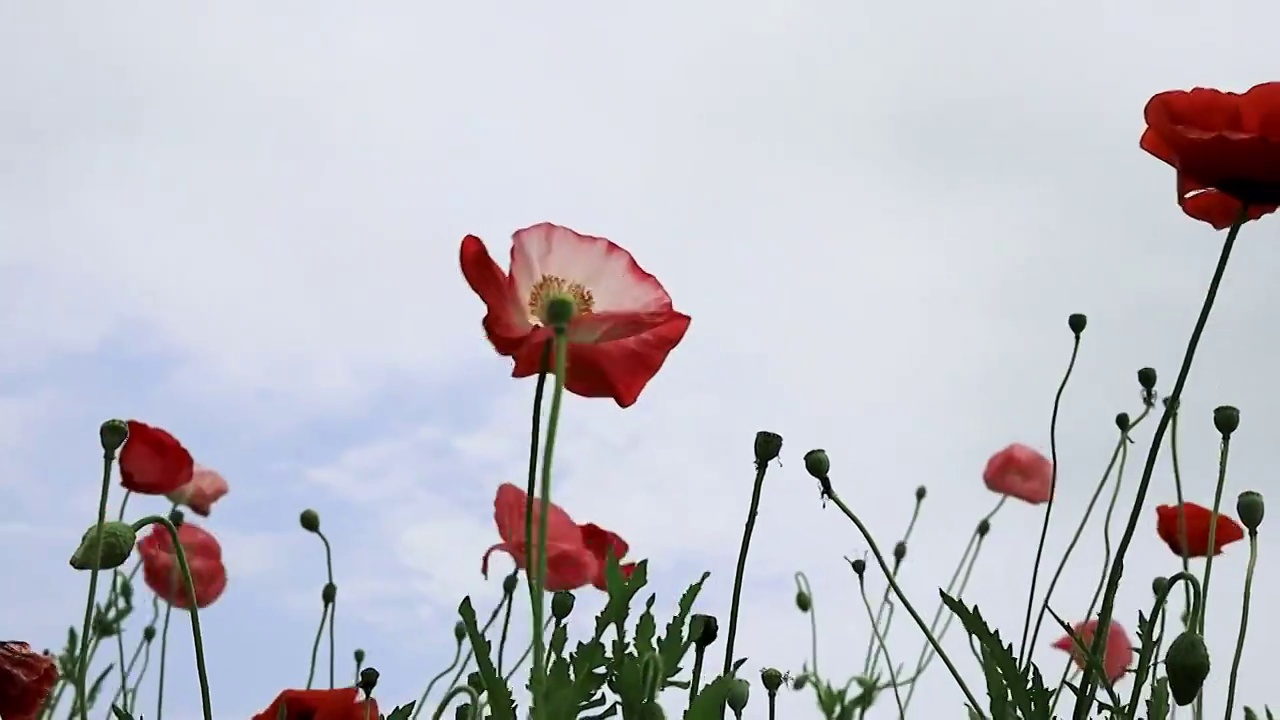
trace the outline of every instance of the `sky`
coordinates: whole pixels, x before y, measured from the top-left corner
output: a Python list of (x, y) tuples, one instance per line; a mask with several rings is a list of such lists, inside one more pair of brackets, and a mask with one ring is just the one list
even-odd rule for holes
[[(695, 609), (726, 620), (753, 477), (752, 438), (761, 429), (784, 436), (782, 459), (768, 470), (746, 572), (737, 651), (750, 678), (766, 665), (797, 673), (810, 655), (809, 617), (794, 609), (794, 572), (805, 572), (813, 586), (821, 674), (839, 682), (860, 671), (871, 627), (844, 557), (863, 557), (869, 543), (819, 495), (800, 458), (814, 446), (828, 449), (835, 486), (887, 553), (905, 529), (919, 484), (929, 488), (899, 580), (928, 619), (974, 525), (998, 500), (980, 481), (987, 457), (1013, 441), (1048, 451), (1051, 405), (1071, 350), (1068, 313), (1090, 316), (1058, 421), (1059, 491), (1045, 552), (1053, 570), (1116, 444), (1115, 413), (1141, 411), (1135, 370), (1152, 365), (1169, 391), (1223, 238), (1178, 211), (1172, 170), (1137, 149), (1144, 102), (1157, 91), (1203, 85), (1239, 91), (1274, 78), (1277, 5), (1259, 0), (1103, 3), (983, 0), (910, 4), (764, 0), (621, 3), (66, 2), (0, 4), (0, 488), (3, 544), (0, 635), (54, 648), (82, 615), (88, 578), (66, 564), (99, 499), (98, 423), (114, 416), (164, 425), (233, 487), (203, 525), (223, 541), (230, 580), (225, 596), (201, 614), (217, 718), (251, 717), (284, 688), (304, 685), (325, 572), (322, 546), (296, 524), (300, 509), (315, 508), (334, 546), (339, 676), (350, 678), (357, 646), (383, 674), (377, 694), (386, 706), (414, 698), (454, 654), (451, 629), (464, 594), (488, 614), (509, 561), (482, 578), (479, 557), (496, 540), (491, 501), (499, 483), (523, 481), (533, 380), (514, 380), (479, 328), (483, 309), (457, 270), (458, 241), (473, 232), (503, 258), (513, 230), (546, 220), (616, 240), (661, 280), (693, 326), (634, 408), (569, 397), (558, 442), (554, 496), (577, 519), (615, 529), (649, 565), (661, 614), (704, 569), (712, 574)], [(1219, 454), (1211, 409), (1236, 404), (1243, 419), (1231, 447), (1224, 506), (1246, 488), (1275, 495), (1280, 382), (1275, 372), (1280, 220), (1270, 217), (1245, 227), (1184, 397), (1178, 456), (1188, 500), (1211, 504)], [(997, 514), (965, 598), (1016, 642), (1043, 509), (1011, 501)], [(1280, 590), (1280, 547), (1264, 524), (1236, 705), (1280, 704), (1267, 663), (1279, 625), (1265, 599)], [(1115, 614), (1130, 630), (1151, 604), (1150, 578), (1179, 568), (1156, 534), (1154, 506), (1175, 496), (1167, 448), (1140, 516)], [(1222, 711), (1249, 552), (1241, 542), (1215, 561), (1207, 633), (1214, 665), (1205, 692), (1209, 716)], [(1103, 517), (1095, 513), (1050, 603), (1071, 621), (1085, 612), (1103, 562)], [(201, 717), (189, 626), (178, 613), (170, 635), (164, 718)], [(912, 715), (958, 717), (964, 699), (938, 662), (921, 681)], [(1154, 421), (1137, 430), (1111, 533), (1122, 533)], [(888, 639), (894, 663), (912, 664), (923, 638), (900, 611)], [(943, 643), (977, 694), (981, 673), (956, 626)], [(1049, 621), (1034, 656), (1055, 680), (1063, 665)], [(819, 717), (811, 693), (783, 693), (782, 717)], [(574, 615), (580, 629), (603, 601), (586, 591)], [(129, 517), (168, 507), (155, 498), (130, 502)], [(758, 683), (744, 718), (767, 717)], [(156, 720), (152, 669), (140, 712)], [(885, 586), (873, 563), (865, 583), (874, 600)], [(512, 646), (528, 637), (522, 598)], [(131, 648), (149, 611), (125, 624)], [(896, 715), (887, 694), (870, 716)]]

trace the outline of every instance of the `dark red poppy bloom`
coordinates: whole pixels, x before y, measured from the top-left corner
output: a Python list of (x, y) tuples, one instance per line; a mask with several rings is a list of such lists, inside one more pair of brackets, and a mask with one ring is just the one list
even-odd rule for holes
[[(180, 609), (189, 609), (193, 604), (167, 529), (160, 525), (153, 525), (151, 532), (138, 541), (138, 549), (142, 558), (144, 579), (149, 588), (163, 600)], [(194, 605), (199, 608), (206, 607), (218, 599), (226, 588), (227, 576), (220, 545), (212, 534), (188, 521), (178, 527), (179, 540), (186, 556), (195, 589)]]
[(576, 309), (568, 327), (567, 390), (583, 397), (612, 397), (621, 408), (631, 406), (687, 331), (691, 318), (674, 310), (671, 298), (656, 277), (642, 269), (628, 252), (606, 238), (587, 236), (560, 226), (544, 223), (517, 231), (513, 236), (509, 273), (499, 268), (480, 239), (470, 234), (463, 239), (460, 251), (461, 267), (466, 280), (488, 308), (482, 324), (497, 353), (514, 359), (513, 377), (527, 377), (540, 372), (544, 346), (552, 334), (546, 315), (551, 299), (570, 299)]
[[(1107, 634), (1103, 660), (1103, 670), (1109, 682), (1115, 684), (1123, 675), (1134, 659), (1133, 645), (1123, 628), (1117, 623), (1113, 621)], [(1086, 668), (1085, 653), (1078, 648), (1070, 635), (1065, 635), (1054, 643), (1053, 647), (1068, 652), (1078, 666), (1082, 669)], [(1098, 624), (1097, 619), (1077, 624), (1072, 631), (1079, 637), (1085, 648), (1091, 647)]]
[(585, 524), (580, 527), (584, 543), (587, 548), (595, 558), (597, 563), (597, 571), (592, 580), (593, 586), (601, 590), (607, 590), (606, 573), (608, 556), (611, 552), (613, 557), (619, 561), (619, 568), (623, 577), (629, 579), (634, 571), (635, 563), (620, 563), (629, 550), (628, 544), (617, 534), (593, 524)]
[(34, 651), (26, 642), (0, 641), (0, 718), (7, 720), (35, 720), (59, 677), (56, 662), (51, 655)]
[(1143, 149), (1177, 170), (1177, 197), (1185, 212), (1222, 230), (1237, 220), (1243, 207), (1248, 206), (1248, 219), (1252, 220), (1275, 211), (1280, 205), (1280, 81), (1259, 84), (1242, 94), (1203, 88), (1158, 93), (1148, 101), (1144, 113), (1147, 125), (1139, 143)]
[(118, 461), (122, 486), (135, 493), (154, 495), (165, 495), (181, 488), (192, 480), (194, 469), (193, 457), (174, 436), (162, 429), (134, 420), (128, 420), (128, 438), (120, 452)]
[[(1225, 545), (1242, 540), (1245, 534), (1242, 526), (1230, 517), (1219, 513), (1214, 524), (1212, 510), (1188, 501), (1182, 505), (1187, 539), (1186, 556), (1191, 557), (1208, 557), (1210, 553), (1209, 539), (1210, 529), (1215, 525), (1212, 554), (1217, 555), (1221, 554)], [(1178, 505), (1161, 505), (1156, 508), (1157, 514), (1157, 533), (1175, 554), (1181, 557), (1183, 553), (1180, 537)]]
[(366, 697), (358, 688), (349, 687), (329, 690), (286, 690), (280, 693), (267, 709), (254, 716), (253, 720), (340, 720), (378, 720), (380, 713), (375, 699)]

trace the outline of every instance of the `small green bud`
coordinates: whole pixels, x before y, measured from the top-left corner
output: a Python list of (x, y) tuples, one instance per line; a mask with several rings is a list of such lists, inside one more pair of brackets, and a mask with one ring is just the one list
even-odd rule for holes
[(715, 616), (702, 614), (693, 614), (690, 620), (690, 635), (697, 646), (704, 649), (714, 643), (718, 635), (718, 622)]
[(1210, 657), (1203, 638), (1197, 633), (1190, 631), (1184, 631), (1170, 644), (1165, 657), (1166, 672), (1170, 690), (1176, 705), (1181, 707), (1191, 704), (1199, 694), (1204, 682), (1210, 672)]
[(793, 678), (793, 688), (797, 691), (803, 690), (809, 682), (809, 677), (807, 673), (802, 673)]
[(94, 569), (105, 570), (117, 568), (128, 560), (137, 541), (136, 534), (130, 524), (116, 521), (106, 521), (101, 528), (101, 545), (98, 541), (99, 527), (95, 524), (84, 533), (80, 545), (70, 558), (70, 566), (78, 570), (87, 570)]
[(1152, 580), (1152, 590), (1154, 595), (1158, 598), (1165, 593), (1169, 583), (1168, 577), (1158, 576)]
[(798, 590), (795, 597), (795, 603), (798, 609), (803, 613), (807, 613), (811, 610), (812, 604), (812, 600), (808, 593), (807, 593), (802, 590)]
[(758, 431), (755, 436), (754, 449), (755, 461), (758, 466), (765, 465), (779, 456), (782, 445), (782, 437), (775, 433), (767, 431)]
[(502, 587), (504, 595), (509, 597), (514, 594), (518, 585), (518, 579), (515, 573), (513, 573), (508, 575), (504, 578)]
[(804, 456), (803, 460), (806, 470), (810, 475), (819, 480), (823, 480), (827, 479), (830, 469), (830, 461), (824, 449), (815, 449), (807, 452)]
[(1085, 329), (1087, 325), (1087, 316), (1080, 313), (1072, 313), (1068, 319), (1068, 327), (1077, 338)]
[(1138, 381), (1143, 390), (1149, 391), (1153, 390), (1157, 382), (1157, 373), (1155, 369), (1150, 367), (1145, 367), (1137, 370), (1137, 375)]
[(481, 673), (477, 671), (473, 671), (468, 674), (466, 678), (466, 685), (478, 693), (483, 693), (485, 689), (484, 681)]
[(770, 695), (775, 694), (781, 686), (783, 681), (783, 677), (781, 672), (775, 668), (766, 668), (761, 671), (761, 681), (763, 686)]
[(330, 583), (326, 583), (322, 589), (322, 602), (326, 605), (332, 605), (336, 600), (337, 585)]
[(167, 518), (176, 530), (181, 527), (185, 521), (185, 515), (181, 510), (173, 509), (168, 514)]
[(1131, 427), (1131, 419), (1129, 414), (1125, 412), (1121, 412), (1116, 415), (1115, 419), (1115, 423), (1118, 429), (1122, 432), (1128, 432)]
[(546, 316), (548, 324), (553, 328), (565, 328), (577, 311), (575, 303), (569, 298), (562, 296), (555, 296), (548, 301), (546, 307)]
[(895, 563), (901, 563), (905, 558), (907, 551), (907, 544), (903, 541), (899, 541), (895, 545), (893, 552)]
[(320, 530), (320, 518), (317, 512), (312, 509), (304, 509), (299, 516), (299, 521), (302, 528), (307, 531), (313, 533), (318, 533)]
[(360, 671), (357, 687), (364, 691), (365, 695), (371, 695), (377, 684), (380, 677), (379, 671), (374, 668), (370, 667)]
[(1214, 425), (1224, 438), (1228, 438), (1238, 428), (1240, 420), (1240, 414), (1238, 408), (1231, 406), (1221, 406), (1214, 409), (1213, 414)]
[(552, 616), (558, 622), (563, 622), (571, 613), (574, 607), (575, 601), (575, 597), (571, 592), (565, 591), (558, 591), (553, 594), (551, 604)]
[(128, 439), (128, 424), (120, 419), (112, 419), (102, 423), (100, 427), (100, 440), (101, 446), (105, 453), (114, 453), (120, 449)]
[(854, 560), (850, 563), (853, 570), (857, 576), (861, 579), (864, 575), (866, 568), (866, 560), (859, 558)]
[(156, 635), (156, 628), (152, 625), (147, 625), (144, 629), (143, 634), (144, 642), (149, 643), (155, 639)]
[(471, 703), (462, 703), (455, 709), (455, 720), (472, 720)]
[(458, 643), (462, 643), (467, 636), (467, 632), (465, 624), (459, 620), (454, 627), (454, 634), (456, 642)]
[(1242, 524), (1252, 533), (1256, 533), (1263, 519), (1265, 508), (1263, 495), (1255, 491), (1244, 491), (1237, 498), (1237, 513)]
[(976, 533), (979, 538), (983, 538), (990, 532), (991, 526), (990, 521), (985, 518), (981, 520), (976, 529)]
[(353, 654), (355, 662), (359, 665), (363, 664), (366, 657), (366, 653), (363, 649), (357, 648)]
[(915, 497), (917, 502), (921, 502), (926, 498), (927, 494), (927, 489), (925, 485), (921, 485), (917, 487), (915, 493)]
[(727, 703), (730, 708), (738, 717), (748, 704), (750, 688), (749, 684), (745, 679), (739, 678), (734, 678), (731, 682), (727, 697)]

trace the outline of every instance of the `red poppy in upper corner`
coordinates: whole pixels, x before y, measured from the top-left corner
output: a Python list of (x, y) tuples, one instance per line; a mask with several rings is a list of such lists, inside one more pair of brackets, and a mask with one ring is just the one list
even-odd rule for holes
[(165, 495), (178, 489), (192, 480), (195, 465), (192, 456), (174, 436), (162, 429), (134, 420), (128, 420), (128, 438), (120, 451), (118, 460), (122, 486), (133, 492), (152, 495)]
[(0, 718), (7, 720), (35, 720), (59, 677), (56, 662), (50, 654), (34, 652), (28, 643), (3, 640), (0, 644)]
[(687, 331), (691, 318), (674, 310), (671, 298), (656, 277), (643, 270), (626, 250), (605, 238), (582, 235), (565, 227), (543, 223), (514, 232), (509, 272), (502, 271), (480, 239), (470, 234), (461, 242), (460, 261), (465, 279), (488, 308), (482, 325), (497, 353), (514, 359), (513, 377), (527, 377), (540, 372), (543, 349), (552, 332), (545, 317), (549, 302), (558, 296), (572, 301), (576, 311), (569, 324), (566, 390), (584, 397), (610, 397), (623, 408), (631, 406)]
[(380, 713), (375, 699), (366, 697), (362, 691), (354, 687), (326, 690), (286, 690), (280, 693), (267, 709), (254, 716), (252, 720), (345, 720), (378, 720)]
[[(1103, 670), (1109, 682), (1114, 685), (1124, 674), (1133, 660), (1134, 654), (1132, 643), (1123, 628), (1117, 623), (1113, 621), (1107, 634), (1106, 643), (1103, 660)], [(1084, 653), (1076, 647), (1071, 635), (1066, 635), (1055, 642), (1052, 647), (1069, 652), (1078, 666), (1085, 668)], [(1098, 624), (1098, 620), (1090, 620), (1076, 625), (1073, 630), (1087, 648), (1093, 641)]]
[[(1213, 514), (1212, 510), (1194, 503), (1187, 502), (1182, 504), (1187, 542), (1186, 547), (1186, 557), (1207, 558), (1210, 554), (1209, 537)], [(1156, 507), (1157, 515), (1157, 533), (1175, 554), (1181, 558), (1183, 551), (1180, 535), (1179, 509), (1177, 505), (1161, 505)], [(1217, 555), (1221, 554), (1225, 545), (1242, 540), (1245, 534), (1241, 525), (1230, 517), (1219, 513), (1216, 518), (1212, 554)]]
[(1051, 498), (1053, 465), (1043, 454), (1026, 445), (1015, 443), (992, 455), (984, 469), (983, 478), (986, 485), (992, 491), (1033, 504), (1042, 504)]
[[(150, 533), (138, 541), (138, 549), (142, 559), (144, 580), (150, 589), (159, 597), (177, 608), (188, 609), (193, 605), (168, 530), (163, 525), (153, 525)], [(222, 550), (216, 538), (205, 530), (189, 522), (184, 522), (178, 528), (178, 536), (192, 576), (196, 607), (204, 608), (216, 601), (227, 587), (227, 573), (222, 561)]]
[(636, 563), (620, 563), (629, 550), (629, 545), (617, 534), (593, 524), (584, 524), (580, 528), (585, 546), (589, 549), (597, 561), (597, 569), (592, 581), (593, 586), (601, 590), (607, 590), (606, 574), (608, 559), (610, 552), (619, 563), (619, 568), (624, 579), (629, 579), (633, 573)]
[(1141, 148), (1177, 170), (1177, 192), (1179, 203), (1187, 214), (1223, 230), (1237, 221), (1243, 207), (1248, 206), (1248, 219), (1253, 220), (1275, 211), (1280, 205), (1280, 81), (1260, 84), (1241, 94), (1204, 88), (1159, 93), (1149, 100), (1144, 111), (1147, 127), (1140, 140)]
[(229, 485), (221, 474), (211, 469), (195, 465), (191, 481), (167, 494), (167, 498), (174, 503), (187, 506), (198, 515), (206, 517), (210, 514), (212, 505), (229, 492)]

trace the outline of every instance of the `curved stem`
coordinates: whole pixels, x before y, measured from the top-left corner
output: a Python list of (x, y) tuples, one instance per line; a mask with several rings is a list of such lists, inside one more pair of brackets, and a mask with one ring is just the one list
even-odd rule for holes
[[(888, 654), (886, 639), (873, 621), (872, 630), (876, 641), (885, 654), (892, 690), (897, 706), (900, 720), (905, 720), (905, 707), (899, 690), (896, 676), (891, 659)], [(859, 578), (859, 588), (861, 597), (869, 618), (874, 619), (874, 615), (861, 578)]]
[[(328, 609), (329, 670), (329, 688), (334, 690), (335, 682), (335, 656), (336, 652), (335, 631), (336, 607), (336, 591), (332, 601), (327, 603)], [(328, 584), (336, 589), (334, 578), (332, 552), (330, 541), (322, 531), (318, 530), (314, 533), (320, 538), (324, 546)]]
[(94, 612), (99, 571), (101, 564), (102, 546), (110, 487), (111, 470), (114, 460), (114, 451), (104, 451), (102, 478), (95, 536), (96, 554), (90, 572), (90, 580), (85, 610), (75, 673), (76, 690), (81, 720), (88, 720), (88, 708), (86, 683), (89, 655), (88, 649), (93, 627), (92, 621)]
[[(1104, 631), (1096, 633), (1092, 644), (1095, 654), (1105, 647), (1106, 636), (1114, 611), (1115, 601), (1124, 567), (1124, 561), (1143, 510), (1159, 451), (1170, 421), (1171, 408), (1176, 408), (1187, 380), (1200, 339), (1206, 326), (1240, 228), (1247, 219), (1247, 215), (1243, 212), (1229, 230), (1200, 312), (1187, 346), (1181, 366), (1166, 408), (1155, 431), (1125, 531), (1122, 536), (1109, 572), (1099, 617), (1099, 625)], [(1073, 713), (1074, 720), (1087, 720), (1092, 703), (1092, 690), (1095, 686), (1093, 674), (1086, 669)]]
[(1257, 530), (1249, 531), (1250, 557), (1247, 568), (1244, 588), (1242, 612), (1236, 647), (1229, 679), (1229, 683), (1226, 704), (1225, 720), (1231, 720), (1239, 667), (1246, 636), (1250, 606), (1253, 579), (1258, 553)]
[(455, 654), (449, 666), (448, 666), (429, 681), (420, 699), (416, 705), (411, 720), (416, 720), (425, 706), (431, 691), (439, 680), (440, 680), (457, 666), (461, 657), (462, 642), (458, 641), (455, 645)]
[(818, 672), (818, 637), (816, 625), (816, 610), (810, 585), (806, 575), (802, 572), (796, 572), (794, 576), (798, 590), (806, 595), (809, 599), (809, 610), (805, 613), (809, 615), (811, 628), (811, 649), (812, 671), (816, 676)]
[(695, 645), (695, 655), (688, 695), (688, 701), (686, 712), (691, 708), (698, 693), (704, 661), (705, 653), (705, 648), (701, 645)]
[[(1157, 615), (1164, 612), (1168, 597), (1174, 585), (1182, 583), (1194, 597), (1194, 608), (1198, 611), (1202, 610), (1202, 604), (1203, 600), (1202, 591), (1197, 579), (1190, 572), (1180, 572), (1170, 578), (1160, 594), (1155, 597), (1149, 621), (1154, 622)], [(1141, 648), (1137, 666), (1137, 670), (1129, 702), (1127, 707), (1135, 709), (1145, 680), (1145, 674), (1149, 669), (1156, 652), (1154, 644)]]
[[(867, 677), (874, 673), (881, 653), (876, 650), (875, 633), (869, 641), (863, 668), (862, 676)], [(908, 543), (911, 535), (917, 523), (922, 508), (923, 498), (917, 498), (915, 502), (910, 520), (901, 540), (904, 544)], [(872, 624), (878, 628), (881, 624), (886, 609), (889, 605), (890, 589), (886, 586), (873, 619)], [(901, 563), (895, 558), (893, 569), (895, 580), (900, 569)], [(885, 620), (886, 625), (882, 634), (888, 635), (891, 620)]]
[(498, 675), (502, 676), (505, 657), (505, 650), (507, 643), (511, 617), (514, 604), (513, 602), (507, 602), (505, 608), (497, 654), (496, 669)]
[[(1177, 440), (1178, 434), (1179, 409), (1175, 406), (1170, 421), (1170, 454), (1178, 506), (1178, 534), (1181, 550), (1179, 554), (1183, 572), (1190, 572), (1188, 549), (1188, 534), (1185, 513), (1185, 505), (1181, 475)], [(1191, 605), (1190, 587), (1184, 585), (1184, 595), (1185, 611), (1189, 612)]]
[(310, 690), (314, 683), (314, 677), (319, 648), (323, 635), (329, 611), (329, 606), (326, 602), (322, 608), (322, 615), (320, 621), (314, 640), (311, 654), (308, 677), (305, 689)]
[(469, 705), (468, 720), (477, 720), (477, 716), (479, 704), (479, 694), (472, 688), (466, 685), (461, 685), (452, 688), (444, 697), (432, 716), (432, 720), (439, 720), (451, 702), (456, 696), (464, 694), (468, 695), (469, 701)]
[(1220, 446), (1220, 457), (1217, 481), (1207, 541), (1208, 555), (1205, 566), (1204, 575), (1202, 582), (1203, 602), (1201, 612), (1192, 616), (1192, 626), (1198, 628), (1202, 637), (1205, 632), (1205, 612), (1207, 608), (1212, 570), (1215, 553), (1215, 538), (1224, 485), (1230, 445), (1230, 437), (1223, 435)]
[(750, 543), (753, 533), (761, 498), (763, 485), (768, 466), (767, 462), (757, 462), (752, 494), (739, 552), (732, 595), (722, 674), (728, 676), (732, 673), (733, 653), (736, 636), (742, 589)]
[(546, 651), (543, 626), (545, 593), (544, 592), (547, 564), (546, 552), (549, 516), (552, 505), (551, 488), (553, 459), (566, 378), (568, 341), (565, 328), (561, 326), (554, 329), (553, 350), (555, 369), (555, 381), (549, 413), (546, 439), (543, 450), (539, 499), (538, 528), (535, 563), (537, 568), (533, 613), (533, 663), (531, 689), (535, 708), (544, 708), (543, 689), (546, 671)]
[(1032, 573), (1018, 658), (1021, 663), (1024, 659), (1028, 668), (1031, 662), (1027, 649), (1028, 639), (1034, 647), (1034, 638), (1029, 636), (1040, 567), (1042, 560), (1050, 519), (1056, 496), (1056, 489), (1058, 474), (1058, 463), (1056, 437), (1057, 422), (1062, 398), (1076, 361), (1080, 344), (1080, 333), (1075, 333), (1073, 337), (1073, 346), (1069, 362), (1064, 375), (1055, 395), (1051, 416), (1050, 431), (1051, 467), (1051, 479), (1049, 499), (1046, 505)]

